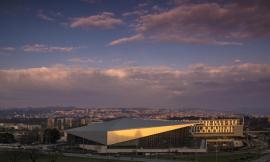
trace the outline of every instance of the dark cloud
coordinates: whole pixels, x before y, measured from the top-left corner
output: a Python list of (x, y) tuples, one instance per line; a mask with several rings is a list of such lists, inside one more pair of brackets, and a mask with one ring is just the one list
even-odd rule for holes
[(190, 1), (181, 1), (181, 3), (177, 3), (177, 6), (167, 10), (144, 15), (138, 18), (138, 22), (135, 26), (135, 32), (141, 34), (145, 36), (145, 39), (149, 39), (159, 41), (177, 42), (181, 43), (202, 44), (231, 45), (240, 45), (246, 40), (258, 38), (268, 38), (270, 35), (270, 5), (268, 0), (258, 0), (256, 1), (228, 1), (221, 3), (223, 1), (199, 1), (195, 3)]
[(14, 52), (16, 49), (13, 47), (0, 47), (0, 54), (8, 54)]
[(10, 70), (0, 70), (0, 94), (1, 98), (0, 102), (1, 106), (27, 106), (32, 105), (36, 106), (51, 105), (69, 105), (92, 106), (125, 106), (132, 107), (136, 106), (167, 107), (174, 107), (189, 106), (204, 107), (220, 109), (244, 106), (270, 106), (270, 101), (266, 99), (270, 97), (270, 65), (266, 64), (238, 64), (225, 66), (193, 65), (186, 70), (167, 68), (169, 67), (134, 67), (103, 69), (68, 68), (64, 67), (50, 67)]

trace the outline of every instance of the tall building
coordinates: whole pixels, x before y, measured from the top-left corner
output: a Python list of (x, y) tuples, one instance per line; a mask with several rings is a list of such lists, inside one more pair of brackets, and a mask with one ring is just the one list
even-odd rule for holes
[(47, 121), (47, 128), (51, 128), (49, 129), (55, 128), (55, 119), (53, 117), (49, 117)]
[(65, 122), (64, 120), (65, 124), (65, 128), (72, 128), (73, 126), (73, 118), (65, 118)]
[(88, 107), (85, 111), (85, 115), (89, 115), (89, 110)]
[(62, 130), (66, 129), (65, 128), (64, 123), (64, 119), (62, 118), (60, 118), (56, 120), (56, 125), (57, 129)]
[(82, 118), (81, 121), (80, 125), (83, 126), (90, 124), (91, 120), (88, 118)]

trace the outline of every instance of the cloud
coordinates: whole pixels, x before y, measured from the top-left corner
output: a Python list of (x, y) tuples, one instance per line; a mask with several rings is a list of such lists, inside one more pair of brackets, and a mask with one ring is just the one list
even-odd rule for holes
[(90, 4), (94, 4), (103, 0), (81, 0), (81, 2), (89, 3)]
[(75, 18), (71, 21), (70, 26), (72, 28), (100, 28), (109, 29), (114, 27), (115, 26), (122, 24), (123, 22), (121, 19), (117, 18), (114, 17), (114, 13), (108, 12), (104, 12), (98, 15), (94, 15), (86, 17), (79, 17)]
[(82, 64), (85, 63), (100, 63), (104, 62), (100, 59), (85, 58), (78, 57), (74, 57), (67, 60), (69, 62)]
[(236, 59), (235, 58), (234, 63), (238, 64), (242, 62), (241, 61), (240, 59)]
[(117, 45), (129, 42), (143, 40), (144, 38), (145, 37), (141, 34), (136, 34), (136, 35), (128, 37), (124, 37), (119, 39), (114, 40), (108, 44), (111, 46)]
[(196, 3), (189, 1), (183, 1), (179, 4), (171, 9), (161, 10), (158, 12), (151, 13), (138, 17), (134, 30), (138, 34), (144, 35), (146, 39), (157, 41), (171, 42), (195, 44), (233, 45), (240, 45), (247, 40), (259, 38), (268, 38), (270, 35), (270, 29), (269, 31), (270, 22), (269, 1), (265, 0), (261, 0), (259, 1), (235, 1), (223, 3), (219, 2), (210, 2), (200, 1)]
[(8, 53), (12, 52), (16, 50), (14, 47), (0, 47), (0, 53)]
[(29, 44), (31, 45), (26, 45), (22, 47), (22, 50), (25, 52), (30, 52), (45, 53), (49, 53), (56, 52), (65, 53), (70, 52), (76, 49), (76, 47), (66, 47), (54, 46), (50, 46), (42, 44)]
[(139, 15), (139, 16), (143, 15), (147, 13), (147, 10), (146, 10), (140, 9), (142, 10), (137, 10), (126, 12), (121, 15), (126, 16), (135, 16)]
[[(38, 10), (37, 15), (37, 17), (43, 20), (48, 21), (55, 21), (55, 19), (43, 13), (45, 12), (42, 10)], [(59, 12), (58, 14), (60, 14)]]
[(22, 69), (14, 69), (0, 70), (0, 106), (35, 106), (58, 105), (98, 106), (105, 106), (116, 107), (120, 106), (135, 107), (179, 107), (183, 106), (188, 107), (202, 107), (221, 109), (240, 107), (246, 107), (270, 106), (269, 96), (270, 94), (270, 64), (260, 64), (238, 63), (238, 64), (219, 66), (211, 66), (203, 64), (197, 64), (189, 66), (186, 70), (167, 67), (129, 67), (100, 69), (98, 68), (86, 68), (50, 67), (46, 67)]

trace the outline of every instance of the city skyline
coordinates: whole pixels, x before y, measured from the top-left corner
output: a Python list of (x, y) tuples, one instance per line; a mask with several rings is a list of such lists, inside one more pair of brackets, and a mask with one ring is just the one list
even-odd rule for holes
[(270, 39), (270, 4), (268, 0), (246, 1), (201, 1), (197, 0), (165, 1), (120, 0), (112, 1), (99, 0), (63, 1), (39, 1), (1, 1), (0, 20), (0, 107), (24, 107), (31, 106), (35, 107), (62, 105), (62, 106), (133, 107), (182, 108), (191, 107), (206, 108), (218, 110), (264, 112), (269, 114), (270, 98)]

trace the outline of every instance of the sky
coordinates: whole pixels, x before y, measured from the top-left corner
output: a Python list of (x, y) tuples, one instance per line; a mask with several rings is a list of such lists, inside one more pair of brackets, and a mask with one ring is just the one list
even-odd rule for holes
[(1, 0), (0, 5), (0, 107), (55, 106), (114, 107), (201, 108), (220, 110), (250, 111), (270, 113), (270, 21), (270, 2), (266, 0), (125, 0), (53, 0), (41, 1), (32, 0), (19, 1)]

